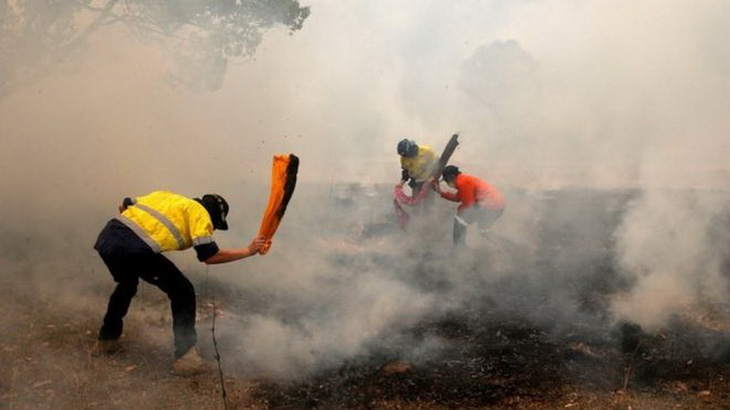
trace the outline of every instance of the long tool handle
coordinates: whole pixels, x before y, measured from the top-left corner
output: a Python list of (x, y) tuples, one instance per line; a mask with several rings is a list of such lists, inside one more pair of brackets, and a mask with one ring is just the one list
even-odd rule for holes
[(458, 137), (460, 136), (457, 134), (453, 134), (443, 151), (439, 159), (438, 166), (434, 171), (432, 175), (437, 180), (441, 175), (445, 166), (447, 165), (450, 158), (459, 144)]

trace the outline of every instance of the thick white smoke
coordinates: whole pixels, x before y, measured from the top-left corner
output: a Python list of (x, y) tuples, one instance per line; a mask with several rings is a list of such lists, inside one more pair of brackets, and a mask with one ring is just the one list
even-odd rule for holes
[[(615, 2), (504, 2), (496, 1), (311, 2), (312, 14), (297, 34), (271, 31), (252, 60), (229, 66), (221, 91), (201, 94), (169, 84), (170, 60), (157, 48), (113, 27), (92, 38), (82, 63), (73, 71), (58, 72), (29, 89), (0, 101), (2, 214), (15, 216), (6, 225), (7, 233), (27, 235), (25, 247), (17, 243), (6, 264), (16, 270), (31, 269), (42, 286), (55, 283), (50, 260), (39, 264), (35, 250), (63, 247), (67, 268), (98, 284), (112, 281), (90, 248), (99, 228), (113, 215), (120, 198), (162, 188), (193, 196), (212, 190), (231, 198), (233, 231), (217, 235), (222, 246), (244, 245), (253, 236), (266, 199), (271, 154), (292, 151), (301, 157), (300, 184), (271, 255), (211, 269), (218, 279), (243, 292), (265, 294), (265, 308), (245, 310), (238, 324), (222, 329), (241, 343), (239, 362), (256, 373), (284, 374), (331, 365), (358, 354), (380, 338), (436, 313), (475, 306), (497, 293), (491, 287), (499, 278), (523, 278), (531, 296), (517, 304), (532, 316), (546, 306), (560, 317), (576, 314), (568, 283), (580, 283), (581, 274), (537, 269), (538, 260), (573, 269), (609, 252), (632, 287), (613, 300), (613, 316), (653, 328), (700, 300), (720, 301), (727, 293), (720, 225), (727, 211), (730, 94), (729, 5), (713, 1), (645, 1), (617, 6)], [(455, 131), (462, 131), (462, 144), (452, 160), (466, 172), (481, 176), (508, 193), (508, 210), (494, 230), (505, 241), (491, 245), (489, 260), (455, 261), (448, 252), (451, 205), (439, 202), (426, 250), (391, 234), (384, 242), (355, 243), (349, 261), (331, 261), (367, 226), (388, 223), (390, 190), (384, 189), (348, 210), (337, 190), (345, 183), (394, 184), (400, 175), (394, 144), (404, 135), (439, 149)], [(638, 189), (613, 237), (584, 207), (552, 202), (548, 188)], [(560, 249), (548, 249), (539, 234), (546, 221), (557, 221), (583, 236)], [(174, 260), (200, 283), (203, 271), (191, 255), (178, 255)], [(614, 248), (592, 247), (603, 234)], [(446, 290), (433, 284), (441, 274)]]

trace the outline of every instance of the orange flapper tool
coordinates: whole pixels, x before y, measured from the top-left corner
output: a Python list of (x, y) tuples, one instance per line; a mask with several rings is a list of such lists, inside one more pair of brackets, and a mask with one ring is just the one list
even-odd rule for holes
[(269, 250), (271, 246), (273, 237), (283, 217), (290, 199), (295, 189), (299, 162), (299, 158), (293, 154), (287, 155), (275, 155), (273, 159), (271, 186), (268, 204), (265, 212), (263, 216), (259, 232), (259, 236), (263, 236), (266, 242), (260, 252), (262, 254), (266, 254)]

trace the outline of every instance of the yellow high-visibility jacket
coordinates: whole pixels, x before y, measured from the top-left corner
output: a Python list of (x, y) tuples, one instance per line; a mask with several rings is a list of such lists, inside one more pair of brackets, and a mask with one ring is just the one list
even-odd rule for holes
[(150, 194), (133, 199), (132, 204), (125, 209), (118, 219), (132, 230), (156, 252), (163, 252), (173, 250), (182, 250), (195, 246), (212, 243), (213, 224), (209, 214), (203, 205), (194, 200), (168, 191), (155, 191)]
[(400, 162), (402, 168), (408, 171), (409, 176), (419, 182), (424, 180), (429, 177), (433, 169), (433, 167), (436, 162), (436, 154), (429, 146), (418, 144), (418, 154), (414, 157), (405, 157), (401, 156)]

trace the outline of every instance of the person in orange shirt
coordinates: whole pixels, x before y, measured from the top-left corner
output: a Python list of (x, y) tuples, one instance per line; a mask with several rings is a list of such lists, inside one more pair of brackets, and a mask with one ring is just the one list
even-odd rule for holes
[(478, 223), (480, 234), (485, 237), (487, 231), (502, 214), (505, 207), (505, 201), (501, 192), (485, 181), (474, 176), (461, 173), (458, 167), (449, 165), (445, 167), (442, 174), (444, 180), (449, 187), (456, 188), (457, 192), (446, 192), (441, 190), (438, 182), (434, 182), (433, 188), (441, 197), (454, 202), (460, 202), (454, 220), (453, 240), (456, 247), (464, 245), (468, 224)]

